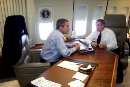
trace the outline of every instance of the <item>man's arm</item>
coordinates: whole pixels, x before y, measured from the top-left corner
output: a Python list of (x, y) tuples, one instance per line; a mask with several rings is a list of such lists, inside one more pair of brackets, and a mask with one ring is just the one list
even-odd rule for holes
[(108, 50), (112, 50), (117, 48), (117, 42), (116, 37), (114, 32), (112, 31), (110, 35), (109, 37), (108, 35), (109, 40), (108, 41), (107, 48)]
[(71, 48), (75, 45), (71, 42), (68, 42), (64, 44), (69, 48)]
[(96, 38), (96, 32), (93, 32), (86, 37), (86, 42), (92, 45), (92, 47), (97, 47)]
[(93, 32), (91, 33), (86, 37), (86, 41), (89, 43), (93, 42), (91, 41), (96, 41), (97, 32)]
[(73, 53), (79, 48), (75, 46), (71, 48), (67, 48), (67, 47), (62, 37), (58, 37), (56, 40), (56, 46), (59, 51), (62, 55), (62, 56), (66, 57), (71, 55)]

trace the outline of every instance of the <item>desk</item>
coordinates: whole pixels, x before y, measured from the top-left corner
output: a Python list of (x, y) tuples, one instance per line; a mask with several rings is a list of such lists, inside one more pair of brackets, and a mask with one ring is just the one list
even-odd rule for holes
[[(68, 58), (75, 60), (81, 61), (85, 61), (95, 63), (99, 64), (98, 65), (98, 66), (95, 70), (87, 85), (85, 86), (88, 87), (116, 87), (116, 77), (118, 62), (118, 56), (111, 52), (106, 51), (101, 49), (97, 49), (99, 50), (96, 50), (95, 54), (83, 55), (82, 55), (78, 53), (76, 53), (69, 57)], [(41, 76), (43, 76), (47, 79), (63, 85), (62, 87), (67, 87), (67, 83), (73, 80), (70, 79), (71, 76), (71, 79), (74, 74), (74, 71), (67, 70), (59, 67), (55, 65), (48, 69), (48, 70), (41, 74)], [(61, 72), (63, 73), (60, 73)]]

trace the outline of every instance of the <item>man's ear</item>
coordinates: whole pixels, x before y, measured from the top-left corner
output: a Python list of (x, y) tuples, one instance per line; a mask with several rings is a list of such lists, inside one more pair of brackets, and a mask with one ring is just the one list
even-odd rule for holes
[(60, 25), (59, 30), (62, 30), (63, 27), (61, 26)]
[(64, 27), (64, 25), (62, 25), (58, 28), (60, 29)]
[(61, 25), (62, 28), (64, 28), (64, 25)]

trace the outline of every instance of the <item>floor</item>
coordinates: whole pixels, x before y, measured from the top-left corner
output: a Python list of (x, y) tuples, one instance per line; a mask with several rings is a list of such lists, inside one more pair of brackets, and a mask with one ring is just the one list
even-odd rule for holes
[(115, 87), (130, 87), (130, 57), (129, 60), (127, 61), (129, 61), (127, 70), (123, 73), (125, 73), (124, 80), (122, 84), (117, 84), (117, 86)]
[[(128, 67), (127, 70), (125, 71), (125, 77), (124, 77), (124, 80), (123, 83), (120, 84), (117, 84), (117, 86), (116, 87), (130, 87), (130, 60), (129, 61)], [(17, 80), (14, 80), (14, 79), (9, 81), (5, 81), (5, 82), (0, 82), (0, 87), (20, 87), (20, 86)], [(130, 58), (129, 58), (130, 59)]]
[(20, 87), (20, 86), (17, 80), (13, 80), (11, 81), (0, 83), (0, 87)]

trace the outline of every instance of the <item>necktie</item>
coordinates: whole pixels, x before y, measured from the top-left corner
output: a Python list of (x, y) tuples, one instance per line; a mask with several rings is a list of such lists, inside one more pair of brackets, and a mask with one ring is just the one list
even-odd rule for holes
[(101, 32), (100, 32), (97, 39), (97, 44), (100, 44), (101, 38)]

